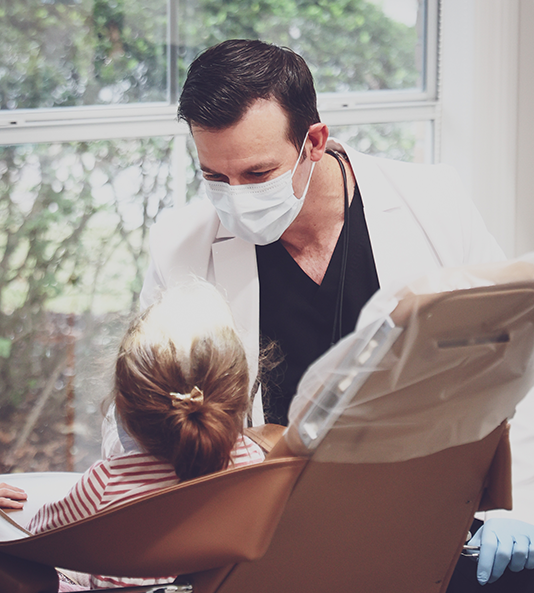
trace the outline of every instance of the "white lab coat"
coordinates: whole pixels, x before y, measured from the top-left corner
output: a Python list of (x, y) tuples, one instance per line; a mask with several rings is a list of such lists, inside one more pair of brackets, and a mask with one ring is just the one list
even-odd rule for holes
[[(439, 267), (504, 260), (502, 251), (487, 230), (478, 212), (465, 193), (459, 178), (453, 169), (444, 165), (417, 165), (368, 156), (330, 139), (328, 147), (347, 152), (361, 192), (374, 257), (381, 286), (412, 279)], [(259, 338), (259, 285), (256, 263), (255, 246), (236, 237), (222, 226), (211, 203), (206, 200), (197, 200), (185, 207), (166, 212), (151, 229), (150, 240), (151, 259), (141, 295), (141, 306), (145, 307), (155, 300), (160, 292), (183, 281), (188, 276), (195, 275), (206, 279), (218, 287), (228, 300), (247, 353), (252, 378), (256, 376)], [(255, 422), (261, 422), (261, 410), (256, 406)]]
[[(456, 172), (447, 165), (417, 165), (364, 155), (330, 138), (328, 147), (347, 152), (361, 192), (374, 257), (381, 287), (395, 283), (400, 286), (439, 267), (482, 263), (504, 260), (504, 254), (486, 227), (474, 205), (467, 195)], [(182, 282), (191, 275), (202, 277), (215, 284), (228, 300), (246, 350), (251, 370), (251, 381), (256, 376), (259, 338), (259, 286), (254, 245), (237, 238), (222, 226), (212, 205), (206, 200), (196, 200), (184, 207), (165, 212), (151, 229), (150, 240), (151, 259), (141, 295), (141, 304), (143, 308), (155, 300), (161, 291)], [(512, 425), (512, 441), (514, 484), (514, 498), (519, 504), (513, 516), (534, 523), (534, 516), (530, 502), (534, 485), (533, 457), (534, 439), (530, 418), (534, 417), (534, 393), (523, 401)], [(263, 422), (261, 403), (258, 397), (253, 415), (255, 424)]]

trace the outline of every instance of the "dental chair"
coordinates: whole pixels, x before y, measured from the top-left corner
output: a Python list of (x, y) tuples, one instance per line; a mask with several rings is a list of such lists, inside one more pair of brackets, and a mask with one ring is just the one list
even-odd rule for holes
[(84, 520), (40, 535), (29, 535), (17, 526), (14, 514), (0, 516), (0, 592), (5, 593), (56, 593), (58, 584), (54, 566), (89, 573), (129, 576), (180, 575), (174, 584), (127, 588), (124, 592), (265, 593), (317, 593), (327, 591), (373, 591), (403, 593), (445, 592), (476, 510), (511, 507), (510, 451), (507, 422), (533, 382), (534, 318), (534, 265), (526, 261), (477, 268), (443, 271), (410, 286), (400, 293), (382, 291), (370, 303), (357, 329), (315, 362), (303, 377), (291, 407), (289, 425), (282, 436), (271, 426), (259, 430), (258, 440), (269, 452), (263, 464), (230, 470), (195, 479), (102, 512)]

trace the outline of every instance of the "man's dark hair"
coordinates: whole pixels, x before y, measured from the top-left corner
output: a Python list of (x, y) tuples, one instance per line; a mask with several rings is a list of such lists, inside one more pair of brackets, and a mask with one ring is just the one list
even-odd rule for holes
[(291, 50), (256, 40), (233, 39), (225, 41), (204, 51), (191, 64), (181, 95), (178, 116), (189, 124), (209, 129), (221, 130), (237, 123), (257, 99), (275, 99), (288, 115), (288, 138), (299, 150), (310, 125), (320, 121), (312, 75), (304, 59)]

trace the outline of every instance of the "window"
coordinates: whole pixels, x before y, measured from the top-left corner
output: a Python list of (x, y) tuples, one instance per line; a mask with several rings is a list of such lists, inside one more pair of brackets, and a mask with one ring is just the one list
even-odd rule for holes
[(230, 37), (259, 38), (292, 47), (308, 61), (319, 89), (319, 112), (334, 134), (361, 151), (407, 160), (432, 161), (433, 149), (433, 124), (437, 116), (436, 92), (438, 0), (229, 0), (225, 3), (204, 0), (22, 0), (1, 5), (0, 11), (0, 472), (58, 469), (83, 470), (99, 457), (101, 399), (110, 391), (115, 348), (136, 305), (147, 262), (147, 230), (163, 208), (185, 201), (200, 191), (194, 148), (185, 125), (176, 121), (176, 101), (189, 64), (202, 49)]
[(170, 137), (9, 146), (0, 147), (0, 216), (2, 231), (0, 238), (0, 407), (0, 458), (5, 472), (14, 468), (37, 471), (86, 468), (99, 456), (101, 411), (100, 402), (111, 390), (114, 357), (132, 311), (136, 309), (147, 261), (148, 228), (159, 212), (172, 201), (174, 139)]

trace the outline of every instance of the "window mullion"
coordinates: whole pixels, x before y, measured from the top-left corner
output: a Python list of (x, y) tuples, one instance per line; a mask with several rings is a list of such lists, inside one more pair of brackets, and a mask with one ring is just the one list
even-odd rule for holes
[(167, 57), (167, 72), (168, 98), (169, 104), (173, 105), (177, 103), (178, 99), (178, 82), (177, 78), (178, 70), (178, 47), (179, 43), (178, 26), (178, 0), (168, 0), (168, 4)]
[(435, 100), (438, 98), (439, 40), (439, 25), (440, 21), (439, 12), (439, 0), (427, 0), (426, 8), (425, 47), (425, 91), (430, 100)]

